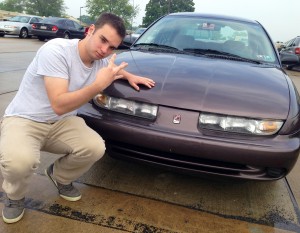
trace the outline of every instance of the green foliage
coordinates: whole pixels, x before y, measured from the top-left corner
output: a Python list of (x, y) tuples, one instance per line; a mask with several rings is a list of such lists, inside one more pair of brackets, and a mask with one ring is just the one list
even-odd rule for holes
[(37, 15), (49, 17), (47, 16), (54, 16), (59, 17), (64, 16), (65, 12), (64, 0), (50, 0), (52, 1), (46, 0), (27, 0), (26, 3), (26, 11), (28, 14), (32, 14)]
[(110, 12), (115, 14), (119, 16), (124, 20), (126, 28), (131, 28), (132, 26), (132, 20), (136, 15), (138, 11), (138, 6), (134, 7), (132, 6), (134, 5), (130, 4), (129, 0), (88, 0), (86, 1), (87, 11), (91, 16), (92, 17), (97, 19), (100, 14), (104, 12)]
[(194, 12), (195, 9), (193, 0), (149, 0), (148, 4), (146, 6), (146, 13), (144, 18), (143, 16), (143, 27), (147, 27), (153, 22), (162, 16), (169, 13), (182, 12)]
[(4, 0), (4, 1), (0, 3), (0, 9), (2, 10), (16, 12), (23, 13), (23, 12), (25, 5), (25, 1), (23, 0)]
[(12, 11), (22, 13), (37, 15), (42, 16), (62, 16), (66, 13), (65, 12), (64, 0), (50, 0), (52, 1), (46, 0), (5, 0), (0, 4), (0, 8), (1, 10)]

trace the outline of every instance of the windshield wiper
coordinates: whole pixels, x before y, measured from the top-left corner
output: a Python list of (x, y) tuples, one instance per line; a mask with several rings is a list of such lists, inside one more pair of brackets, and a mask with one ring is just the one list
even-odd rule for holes
[(170, 46), (161, 44), (153, 43), (137, 43), (139, 44), (134, 44), (133, 47), (143, 46), (154, 47), (167, 49), (174, 50), (178, 50), (177, 48)]
[(263, 62), (256, 60), (248, 58), (245, 58), (235, 54), (230, 53), (217, 50), (210, 49), (206, 49), (186, 48), (188, 49), (184, 49), (184, 51), (191, 52), (196, 53), (194, 54), (199, 54), (211, 57), (229, 58), (232, 59), (239, 61), (251, 62), (254, 63), (259, 64), (263, 64)]

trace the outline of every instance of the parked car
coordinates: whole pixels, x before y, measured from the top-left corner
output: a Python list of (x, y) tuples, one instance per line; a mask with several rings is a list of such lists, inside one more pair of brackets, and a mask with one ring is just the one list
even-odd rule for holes
[(174, 13), (161, 18), (150, 26), (133, 44), (129, 49), (119, 54), (115, 62), (118, 64), (124, 61), (128, 63), (126, 70), (135, 74), (152, 78), (156, 84), (151, 90), (142, 86), (138, 93), (125, 80), (118, 80), (79, 110), (78, 114), (85, 119), (86, 123), (101, 135), (106, 143), (108, 155), (118, 158), (151, 164), (186, 173), (256, 180), (276, 180), (285, 177), (291, 170), (298, 159), (300, 144), (300, 104), (298, 92), (290, 79), (282, 67), (276, 48), (262, 25), (256, 21), (226, 16), (194, 13)]
[(89, 25), (88, 27), (85, 27), (84, 36), (86, 37), (88, 33), (89, 29)]
[(46, 18), (40, 22), (32, 25), (33, 29), (33, 31), (32, 29), (33, 35), (37, 36), (39, 40), (43, 41), (47, 39), (58, 38), (67, 38), (65, 39), (79, 38), (81, 39), (85, 37), (85, 28), (76, 22), (72, 20), (65, 18), (51, 17), (47, 17), (49, 18)]
[(4, 35), (17, 35), (21, 38), (28, 38), (32, 36), (32, 24), (39, 22), (44, 19), (42, 17), (29, 15), (19, 15), (10, 18), (6, 21), (0, 21), (0, 37), (4, 37)]
[(283, 45), (280, 50), (280, 57), (281, 61), (285, 61), (287, 58), (290, 59), (290, 57), (294, 57), (294, 59), (293, 61), (288, 63), (286, 66), (287, 69), (290, 70), (297, 66), (300, 66), (300, 36), (298, 36), (290, 40)]
[(126, 35), (124, 39), (123, 40), (123, 46), (130, 47), (133, 42), (147, 29), (145, 28), (138, 28), (137, 30), (130, 34)]

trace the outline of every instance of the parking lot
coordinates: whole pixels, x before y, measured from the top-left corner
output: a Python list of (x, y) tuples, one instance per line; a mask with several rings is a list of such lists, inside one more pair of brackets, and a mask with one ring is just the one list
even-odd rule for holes
[[(207, 177), (194, 177), (142, 165), (121, 161), (111, 158), (107, 155), (93, 166), (91, 170), (78, 180), (75, 184), (81, 189), (83, 196), (82, 200), (76, 203), (70, 203), (59, 198), (55, 189), (45, 176), (43, 170), (60, 156), (42, 152), (40, 166), (32, 180), (26, 203), (26, 213), (21, 221), (12, 225), (0, 223), (0, 232), (21, 232), (25, 233), (46, 232), (170, 232), (186, 232), (190, 233), (205, 232), (239, 232), (259, 233), (264, 232), (300, 232), (300, 212), (299, 208), (300, 198), (300, 160), (296, 165), (293, 170), (286, 178), (272, 182), (238, 181), (234, 180), (214, 179)], [(16, 93), (24, 72), (34, 56), (37, 49), (45, 43), (35, 39), (20, 39), (16, 37), (5, 37), (0, 39), (0, 116)], [(300, 91), (300, 71), (295, 70), (287, 72)], [(2, 211), (4, 196), (3, 191), (0, 187), (0, 210)], [(0, 174), (0, 181), (2, 184), (2, 178)]]

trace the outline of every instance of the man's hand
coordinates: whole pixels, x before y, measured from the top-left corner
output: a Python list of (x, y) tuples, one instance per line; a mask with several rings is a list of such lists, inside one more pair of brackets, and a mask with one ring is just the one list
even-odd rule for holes
[(135, 75), (130, 75), (126, 77), (128, 78), (127, 79), (130, 84), (135, 90), (139, 91), (140, 89), (138, 85), (141, 84), (147, 86), (149, 88), (151, 88), (155, 86), (155, 82), (151, 79), (148, 78)]
[(128, 64), (124, 62), (123, 62), (119, 65), (118, 66), (114, 64), (116, 56), (116, 54), (113, 54), (109, 60), (108, 66), (102, 68), (98, 71), (95, 83), (97, 83), (99, 87), (99, 91), (101, 91), (108, 87), (111, 83), (117, 79), (122, 78), (123, 78), (123, 75), (118, 72), (122, 71)]

